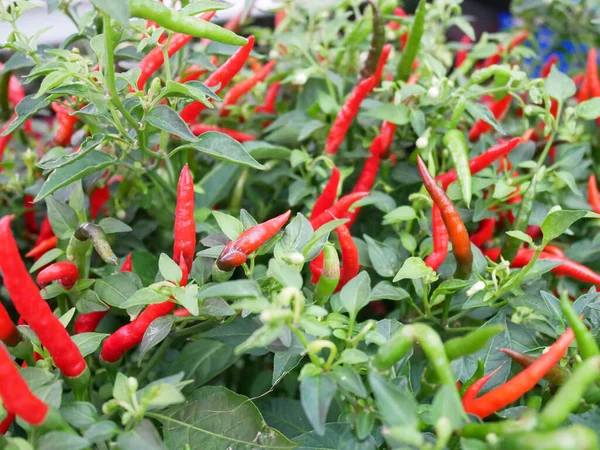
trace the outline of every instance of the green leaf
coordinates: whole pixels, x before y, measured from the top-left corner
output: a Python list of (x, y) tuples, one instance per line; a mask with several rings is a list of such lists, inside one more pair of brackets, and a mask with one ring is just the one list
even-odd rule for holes
[(170, 80), (168, 80), (164, 89), (161, 91), (160, 98), (171, 97), (179, 97), (190, 98), (200, 102), (210, 108), (214, 108), (213, 104), (208, 98), (212, 98), (219, 101), (219, 97), (209, 88), (199, 82), (190, 82), (183, 84)]
[(340, 293), (340, 302), (345, 309), (349, 313), (351, 317), (355, 317), (361, 309), (369, 303), (371, 294), (370, 277), (366, 271), (361, 271), (358, 275), (348, 282), (342, 289)]
[(383, 418), (384, 423), (391, 425), (398, 425), (416, 429), (418, 424), (417, 410), (418, 406), (416, 401), (406, 390), (402, 390), (392, 385), (381, 376), (374, 371), (370, 371), (368, 377), (371, 388), (375, 397), (375, 401), (380, 413)]
[(490, 125), (497, 131), (501, 134), (505, 134), (505, 132), (501, 126), (495, 118), (493, 114), (488, 107), (482, 104), (478, 103), (467, 103), (467, 109), (468, 113), (476, 120), (482, 120)]
[(119, 273), (96, 281), (94, 285), (94, 290), (103, 301), (112, 306), (119, 307), (137, 292), (141, 287), (141, 283), (139, 279), (135, 274), (129, 273)]
[(48, 177), (33, 202), (38, 202), (59, 189), (90, 174), (94, 173), (112, 165), (115, 163), (115, 159), (105, 153), (98, 151), (92, 151), (71, 164), (55, 169)]
[(600, 97), (596, 97), (578, 104), (575, 109), (576, 115), (582, 118), (587, 120), (591, 120), (596, 119), (600, 117)]
[(294, 287), (298, 289), (302, 289), (303, 281), (302, 276), (295, 267), (280, 262), (275, 259), (271, 259), (269, 262), (269, 268), (267, 274), (274, 277), (283, 287)]
[(585, 210), (560, 210), (549, 213), (542, 223), (541, 227), (543, 235), (543, 245), (545, 245), (558, 237), (568, 230), (571, 225), (580, 219), (586, 217), (600, 217), (600, 216)]
[(173, 295), (176, 300), (189, 311), (191, 315), (196, 316), (199, 314), (199, 309), (197, 293), (198, 291), (198, 286), (193, 284), (185, 287), (177, 287), (173, 288)]
[(167, 132), (189, 142), (194, 142), (199, 141), (197, 137), (193, 135), (188, 126), (179, 115), (179, 114), (168, 106), (159, 104), (154, 107), (147, 115), (146, 119), (149, 124), (159, 129)]
[(115, 218), (104, 218), (97, 224), (101, 227), (105, 234), (123, 233), (132, 231), (132, 228), (128, 225)]
[(99, 133), (89, 137), (82, 143), (78, 151), (68, 155), (62, 154), (58, 154), (50, 152), (45, 155), (37, 162), (37, 166), (45, 170), (50, 170), (65, 166), (72, 163), (78, 159), (83, 158), (86, 154), (100, 146), (105, 141), (105, 134)]
[(75, 402), (61, 407), (60, 410), (61, 414), (69, 424), (77, 428), (87, 428), (91, 426), (99, 420), (97, 410), (93, 404), (86, 402)]
[(426, 278), (435, 277), (435, 273), (432, 268), (428, 267), (423, 260), (417, 257), (408, 257), (404, 262), (401, 268), (396, 275), (393, 280), (395, 282), (405, 279), (411, 279)]
[(402, 104), (394, 104), (389, 103), (385, 104), (381, 104), (374, 108), (368, 110), (366, 114), (367, 116), (374, 117), (381, 120), (385, 120), (393, 123), (397, 125), (404, 125), (409, 123), (409, 119), (410, 111), (408, 107)]
[(140, 352), (141, 358), (152, 348), (159, 344), (167, 337), (171, 330), (174, 322), (174, 316), (168, 314), (167, 316), (159, 317), (150, 323), (150, 324), (144, 333), (140, 347)]
[(506, 234), (517, 239), (518, 239), (531, 245), (533, 244), (533, 239), (527, 234), (518, 230), (513, 230), (515, 231), (507, 231)]
[(77, 345), (83, 357), (93, 354), (97, 350), (104, 339), (110, 335), (106, 334), (92, 332), (87, 333), (82, 333), (72, 336), (72, 341)]
[(326, 373), (316, 375), (308, 376), (301, 381), (300, 386), (300, 398), (305, 413), (318, 435), (324, 435), (327, 415), (331, 402), (337, 390), (337, 386)]
[(169, 295), (159, 292), (158, 292), (151, 288), (142, 288), (136, 292), (123, 303), (118, 307), (125, 309), (135, 306), (144, 305), (148, 305), (152, 304), (161, 303), (169, 299)]
[[(361, 378), (358, 372), (355, 368), (348, 366), (337, 366), (331, 371), (337, 383), (341, 388), (346, 390), (361, 398), (367, 398), (367, 391)], [(362, 352), (364, 356), (359, 357), (362, 360), (368, 360), (368, 357)], [(351, 351), (359, 351), (354, 349), (346, 349), (344, 353)], [(346, 359), (358, 359), (354, 356), (350, 357)]]
[[(312, 251), (313, 247), (332, 231), (341, 225), (347, 222), (349, 219), (339, 219), (328, 222), (315, 231), (309, 241), (302, 250), (302, 252), (306, 259), (309, 260), (308, 256)], [(314, 255), (315, 258), (318, 255)]]
[(212, 211), (212, 215), (216, 220), (221, 230), (230, 240), (234, 240), (238, 238), (240, 234), (244, 233), (244, 226), (241, 221), (232, 216), (222, 212), (218, 211)]
[(62, 83), (66, 80), (71, 78), (72, 76), (70, 72), (62, 71), (63, 70), (58, 70), (50, 73), (44, 78), (37, 92), (34, 96), (34, 98), (39, 98), (43, 95), (49, 90), (57, 86)]
[(203, 286), (198, 293), (200, 299), (215, 297), (219, 297), (233, 299), (252, 298), (256, 298), (260, 296), (260, 289), (254, 280), (235, 280), (222, 283), (214, 283)]
[(576, 92), (576, 85), (570, 77), (559, 71), (556, 65), (553, 65), (549, 74), (545, 81), (544, 88), (545, 93), (551, 97), (561, 102), (573, 96)]
[(37, 98), (32, 95), (30, 95), (23, 98), (19, 104), (15, 108), (16, 118), (10, 122), (8, 128), (1, 133), (0, 136), (5, 136), (11, 134), (25, 123), (25, 121), (43, 109), (49, 106), (50, 102), (44, 98)]
[(46, 202), (48, 213), (48, 217), (54, 234), (61, 239), (65, 239), (70, 237), (72, 232), (79, 224), (75, 211), (69, 206), (53, 197), (47, 197)]
[(178, 264), (165, 253), (161, 253), (159, 257), (159, 271), (165, 280), (167, 280), (177, 284), (181, 281), (182, 275), (182, 271)]
[(43, 267), (47, 265), (58, 258), (64, 254), (63, 249), (55, 248), (48, 251), (41, 256), (32, 266), (29, 271), (29, 273), (33, 273)]
[(206, 132), (194, 143), (190, 145), (194, 149), (214, 157), (218, 159), (249, 167), (260, 170), (264, 170), (264, 166), (256, 161), (246, 150), (243, 145), (231, 137), (223, 133), (217, 132)]
[(296, 399), (281, 397), (274, 397), (270, 396), (256, 400), (257, 404), (265, 420), (269, 426), (280, 431), (287, 437), (292, 439), (296, 437), (312, 430), (312, 427), (302, 408), (301, 402)]
[(207, 386), (199, 389), (187, 396), (186, 403), (174, 407), (161, 414), (157, 419), (163, 424), (164, 439), (166, 447), (170, 449), (194, 448), (211, 449), (224, 449), (229, 447), (253, 449), (291, 449), (296, 446), (276, 430), (268, 428), (256, 406), (246, 397), (235, 393), (221, 386)]
[(129, 4), (127, 1), (117, 0), (90, 0), (93, 5), (99, 10), (104, 13), (108, 14), (111, 18), (118, 22), (121, 26), (125, 27), (129, 27), (129, 19), (130, 15)]
[(383, 221), (383, 225), (389, 225), (415, 219), (417, 216), (415, 211), (412, 207), (404, 205), (405, 206), (400, 206), (391, 211), (384, 216)]
[(67, 448), (70, 450), (82, 450), (90, 447), (88, 440), (75, 434), (63, 431), (51, 431), (42, 435), (37, 442), (36, 449), (41, 450), (63, 450)]

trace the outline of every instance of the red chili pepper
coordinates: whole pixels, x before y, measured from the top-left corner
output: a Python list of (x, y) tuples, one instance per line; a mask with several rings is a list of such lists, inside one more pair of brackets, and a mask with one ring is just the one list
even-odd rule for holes
[(375, 84), (378, 85), (380, 83), (385, 65), (393, 47), (393, 45), (388, 43), (383, 46), (382, 50), (374, 76), (375, 76), (376, 82)]
[(179, 317), (186, 317), (190, 316), (190, 312), (185, 308), (178, 308), (174, 310), (173, 315)]
[[(507, 142), (500, 143), (492, 147), (482, 154), (470, 160), (469, 165), (471, 173), (475, 174), (488, 167), (499, 158), (506, 155), (516, 147), (521, 142), (521, 138), (516, 137)], [(457, 174), (455, 168), (449, 171), (436, 177), (436, 182), (442, 182), (442, 186), (445, 190), (452, 182), (457, 181)]]
[(544, 249), (544, 251), (553, 255), (563, 258), (565, 257), (565, 253), (559, 247), (552, 245), (546, 245)]
[(496, 218), (486, 218), (481, 221), (479, 227), (477, 231), (471, 235), (471, 242), (481, 249), (484, 244), (492, 239), (494, 235), (496, 224)]
[(251, 91), (257, 84), (265, 80), (277, 62), (274, 60), (265, 64), (258, 73), (255, 74), (251, 77), (235, 85), (228, 91), (223, 100), (220, 113), (221, 116), (227, 116), (229, 112), (228, 107), (237, 103), (239, 98)]
[(592, 173), (588, 179), (588, 201), (592, 208), (595, 213), (600, 214), (600, 193), (598, 187), (596, 176)]
[[(137, 86), (137, 90), (143, 90), (145, 83), (164, 63), (164, 55), (162, 47), (155, 47), (143, 58), (139, 64), (139, 66), (141, 73), (138, 79)], [(167, 53), (170, 58), (172, 56), (182, 48), (193, 38), (192, 36), (180, 33), (174, 33), (167, 47)], [(216, 12), (214, 11), (202, 13), (198, 18), (200, 20), (210, 21)]]
[(218, 126), (212, 125), (198, 124), (194, 124), (190, 126), (190, 130), (194, 135), (198, 136), (204, 133), (209, 132), (219, 132), (227, 135), (233, 138), (239, 142), (244, 142), (256, 140), (256, 136), (250, 134), (227, 128), (223, 128)]
[[(213, 87), (220, 85), (217, 93), (221, 92), (231, 81), (236, 74), (240, 71), (247, 61), (254, 44), (254, 36), (249, 36), (247, 44), (238, 50), (221, 66), (210, 75), (204, 83), (208, 87)], [(198, 101), (194, 101), (184, 107), (180, 115), (183, 120), (187, 123), (192, 123), (203, 110), (206, 106), (202, 103)]]
[(291, 209), (287, 212), (265, 222), (252, 227), (246, 230), (235, 240), (228, 242), (216, 262), (218, 269), (225, 271), (230, 271), (244, 263), (249, 255), (274, 236), (285, 224), (288, 220), (291, 214)]
[(35, 258), (41, 256), (48, 251), (52, 249), (57, 247), (58, 243), (58, 238), (55, 236), (48, 238), (36, 245), (26, 255), (26, 257), (33, 257)]
[(453, 251), (457, 264), (457, 268), (454, 277), (466, 279), (470, 276), (472, 270), (473, 258), (471, 250), (471, 244), (467, 230), (459, 214), (451, 200), (447, 196), (444, 190), (436, 184), (435, 180), (429, 173), (425, 164), (422, 159), (418, 155), (417, 160), (419, 172), (426, 188), (432, 198), (434, 203), (439, 209), (451, 242), (453, 246)]
[[(100, 211), (102, 210), (105, 204), (110, 198), (110, 191), (108, 185), (94, 189), (90, 196), (90, 215), (92, 219), (95, 219)], [(106, 209), (105, 212), (106, 215)]]
[(55, 144), (64, 147), (70, 145), (75, 126), (78, 120), (77, 116), (72, 116), (71, 114), (73, 110), (57, 102), (54, 102), (50, 105), (56, 114), (58, 123), (58, 127), (55, 133), (54, 140)]
[[(462, 49), (457, 51), (455, 61), (455, 68), (459, 68), (464, 63), (467, 58), (469, 52), (468, 48), (464, 48)], [(472, 42), (471, 38), (466, 35), (461, 38), (460, 42), (463, 47), (466, 47), (473, 43)]]
[(348, 97), (338, 114), (331, 128), (325, 144), (325, 150), (327, 154), (335, 154), (343, 141), (350, 126), (353, 120), (358, 113), (361, 104), (368, 94), (373, 90), (377, 83), (375, 74), (357, 84)]
[(330, 208), (316, 217), (311, 217), (310, 221), (312, 226), (316, 230), (326, 223), (330, 222), (331, 220), (343, 218), (353, 204), (370, 194), (367, 192), (356, 192), (344, 196)]
[(56, 366), (68, 377), (78, 377), (88, 368), (78, 348), (58, 319), (52, 312), (46, 301), (42, 299), (37, 287), (31, 278), (20, 256), (18, 248), (9, 225), (14, 216), (8, 215), (0, 219), (0, 239), (3, 243), (0, 247), (0, 269), (3, 275), (4, 283), (18, 312), (37, 335), (41, 342), (48, 350)]
[(499, 370), (503, 365), (503, 364), (497, 368), (489, 374), (482, 377), (473, 383), (466, 391), (462, 398), (462, 403), (464, 408), (468, 408), (473, 401), (474, 401), (481, 390), (485, 385)]
[[(74, 330), (75, 334), (78, 334), (90, 332), (95, 332), (99, 324), (109, 311), (107, 310), (81, 314), (75, 319)], [(120, 270), (122, 272), (132, 272), (132, 253), (129, 253), (126, 258)]]
[(588, 51), (587, 66), (586, 79), (588, 83), (590, 96), (592, 98), (600, 96), (600, 80), (598, 71), (597, 60), (597, 49), (593, 47)]
[(16, 416), (13, 413), (7, 412), (7, 415), (5, 419), (1, 422), (0, 423), (0, 435), (5, 435), (8, 430), (10, 426), (14, 421)]
[(39, 272), (36, 281), (39, 286), (44, 289), (46, 285), (54, 281), (56, 281), (63, 287), (68, 290), (74, 286), (79, 277), (78, 269), (76, 265), (70, 262), (57, 262), (48, 266)]
[(584, 77), (584, 78), (577, 92), (576, 96), (578, 103), (581, 103), (589, 99), (590, 99), (590, 90), (589, 83), (587, 77)]
[(530, 366), (505, 383), (480, 397), (465, 405), (465, 412), (476, 415), (482, 419), (512, 403), (529, 391), (559, 362), (565, 354), (568, 348), (574, 339), (574, 332), (569, 328), (545, 353)]
[(520, 45), (526, 41), (529, 37), (529, 31), (525, 30), (519, 32), (511, 41), (509, 45), (508, 50), (511, 51), (519, 45)]
[[(158, 318), (168, 314), (176, 307), (175, 303), (170, 301), (150, 305), (134, 320), (128, 324), (121, 327), (107, 338), (103, 343), (101, 354), (102, 359), (107, 362), (112, 363), (117, 361), (129, 350), (136, 346), (141, 342), (146, 331), (152, 322)], [(187, 265), (182, 254), (179, 260), (179, 266), (182, 271), (182, 277), (180, 285), (184, 287), (187, 283), (189, 273)]]
[(542, 68), (540, 73), (540, 77), (543, 78), (547, 78), (551, 70), (553, 65), (557, 64), (559, 60), (558, 56), (554, 53), (546, 62)]
[(180, 83), (184, 84), (190, 81), (198, 80), (202, 75), (209, 71), (198, 65), (192, 65), (184, 71), (180, 80)]
[[(561, 261), (562, 264), (552, 269), (552, 272), (558, 275), (567, 276), (588, 283), (600, 286), (600, 275), (589, 268), (564, 257), (560, 257), (548, 252), (542, 251), (539, 256), (540, 260), (552, 260)], [(521, 248), (512, 262), (511, 267), (521, 268), (527, 265), (533, 257), (535, 251), (528, 248)], [(500, 249), (488, 249), (483, 254), (496, 262), (500, 253)]]
[(47, 239), (54, 237), (54, 233), (51, 226), (48, 216), (46, 215), (41, 223), (40, 232), (37, 239), (35, 243), (35, 247), (36, 246)]
[(10, 346), (13, 346), (17, 344), (20, 338), (19, 334), (10, 316), (2, 303), (0, 301), (0, 340)]
[(381, 137), (381, 151), (380, 158), (387, 158), (389, 155), (389, 150), (393, 141), (394, 136), (396, 131), (397, 125), (391, 122), (387, 121), (383, 121), (380, 132), (379, 136)]
[(439, 208), (434, 204), (432, 208), (432, 229), (433, 245), (434, 251), (425, 260), (426, 265), (437, 271), (439, 267), (444, 261), (447, 255), (448, 251), (449, 236)]
[(316, 201), (311, 212), (311, 218), (315, 218), (333, 206), (336, 198), (340, 180), (340, 170), (333, 166), (331, 175), (323, 191)]
[(181, 254), (189, 270), (191, 268), (195, 254), (196, 238), (196, 229), (194, 213), (194, 189), (193, 178), (186, 163), (179, 176), (177, 201), (175, 215), (174, 242), (173, 255), (177, 261)]
[(0, 344), (0, 398), (5, 409), (9, 412), (19, 417), (31, 425), (38, 425), (44, 422), (49, 411), (49, 407), (42, 401), (32, 393), (27, 384), (15, 366), (11, 357), (4, 347)]
[(281, 89), (281, 85), (280, 81), (276, 81), (269, 86), (266, 91), (264, 104), (256, 106), (255, 112), (261, 112), (267, 114), (275, 114), (276, 112), (275, 104), (276, 104), (277, 97)]
[[(502, 121), (508, 110), (509, 109), (512, 98), (509, 94), (502, 99), (494, 103), (490, 106), (490, 110), (497, 121)], [(483, 134), (488, 132), (493, 128), (489, 124), (485, 122), (480, 118), (471, 129), (469, 133), (469, 138), (472, 142), (476, 140)]]
[[(393, 12), (393, 15), (402, 18), (407, 17), (406, 13), (402, 7), (396, 7)], [(389, 28), (395, 31), (399, 29), (402, 25), (398, 22), (393, 21), (389, 21), (387, 25)]]
[(24, 206), (25, 210), (24, 215), (25, 225), (28, 232), (34, 234), (38, 234), (39, 230), (36, 220), (33, 199), (34, 201), (34, 196), (25, 194), (24, 197)]
[(280, 9), (276, 11), (274, 19), (274, 28), (276, 29), (280, 27), (282, 23), (286, 18), (287, 17), (287, 13), (284, 9)]
[(355, 277), (356, 277), (360, 269), (359, 258), (359, 252), (347, 226), (344, 224), (337, 228), (336, 231), (340, 245), (341, 253), (341, 261), (342, 265), (340, 269), (340, 280), (334, 292), (338, 292), (346, 284)]

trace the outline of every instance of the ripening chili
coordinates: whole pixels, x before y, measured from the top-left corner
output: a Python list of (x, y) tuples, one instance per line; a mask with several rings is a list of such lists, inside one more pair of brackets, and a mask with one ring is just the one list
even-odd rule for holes
[(452, 202), (441, 187), (437, 185), (434, 179), (429, 173), (425, 164), (422, 159), (418, 155), (417, 160), (419, 172), (426, 188), (433, 200), (435, 204), (439, 209), (451, 242), (453, 246), (453, 251), (457, 263), (457, 267), (454, 276), (458, 278), (468, 279), (472, 271), (473, 257), (471, 250), (471, 244), (467, 230), (457, 210)]
[[(498, 350), (510, 357), (512, 361), (513, 361), (525, 368), (528, 367), (536, 361), (539, 357), (531, 356), (509, 348), (499, 348)], [(569, 370), (559, 365), (556, 365), (543, 377), (556, 386), (562, 385), (569, 378), (571, 374)]]
[(174, 237), (174, 242), (173, 255), (175, 260), (179, 260), (182, 255), (188, 269), (191, 269), (195, 254), (196, 238), (196, 229), (194, 213), (194, 187), (192, 175), (186, 163), (180, 174), (178, 183), (177, 200), (175, 214)]
[(330, 222), (331, 220), (343, 218), (344, 216), (352, 206), (356, 202), (369, 195), (369, 192), (354, 192), (340, 198), (333, 206), (314, 218), (311, 215), (310, 221), (314, 230), (316, 230), (326, 223)]
[(44, 290), (45, 286), (53, 281), (57, 281), (62, 287), (68, 290), (72, 288), (79, 278), (79, 274), (77, 266), (70, 262), (57, 262), (48, 266), (39, 272), (36, 279), (37, 284)]
[[(496, 101), (491, 104), (489, 108), (493, 115), (496, 120), (500, 122), (508, 112), (512, 98), (511, 94), (506, 96), (500, 100)], [(470, 130), (469, 135), (469, 139), (472, 141), (478, 140), (480, 136), (488, 132), (492, 129), (491, 125), (481, 119), (479, 119)]]
[(256, 140), (256, 136), (250, 134), (227, 128), (225, 128), (213, 125), (207, 125), (198, 123), (190, 126), (190, 130), (194, 135), (198, 136), (204, 133), (209, 132), (217, 132), (225, 134), (231, 137), (239, 142), (246, 142)]
[(371, 76), (358, 83), (348, 97), (346, 101), (340, 110), (329, 132), (325, 145), (325, 152), (330, 155), (335, 154), (343, 141), (349, 128), (357, 114), (363, 101), (369, 93), (373, 90), (377, 83), (376, 76)]
[(274, 218), (245, 230), (238, 238), (227, 243), (216, 262), (218, 269), (222, 271), (230, 271), (244, 263), (249, 255), (278, 233), (288, 220), (291, 214), (290, 210)]
[(41, 298), (39, 290), (31, 278), (21, 257), (10, 227), (13, 216), (9, 215), (0, 219), (0, 239), (3, 243), (0, 247), (0, 269), (2, 273), (5, 286), (9, 293), (15, 307), (20, 315), (37, 335), (41, 342), (48, 350), (56, 366), (68, 377), (78, 377), (86, 371), (87, 366), (78, 348), (56, 316), (52, 312), (46, 301)]
[(385, 30), (384, 25), (379, 8), (374, 0), (368, 0), (368, 4), (370, 5), (372, 13), (372, 37), (368, 53), (364, 64), (360, 72), (360, 76), (365, 79), (375, 74), (382, 52), (385, 39)]
[(574, 332), (569, 328), (549, 349), (530, 366), (522, 371), (514, 377), (498, 387), (471, 402), (465, 406), (465, 411), (475, 415), (482, 419), (505, 407), (518, 399), (534, 387), (563, 357), (574, 338)]
[(257, 84), (265, 80), (277, 62), (273, 60), (265, 64), (260, 70), (251, 77), (231, 87), (225, 96), (221, 107), (220, 116), (226, 116), (229, 112), (228, 107), (236, 104), (239, 98), (251, 91)]
[(323, 191), (316, 201), (311, 212), (311, 218), (315, 218), (333, 206), (336, 198), (340, 180), (340, 172), (337, 167), (333, 166), (331, 175)]
[(587, 188), (588, 196), (588, 201), (594, 213), (600, 214), (600, 193), (598, 187), (597, 180), (595, 174), (591, 174), (588, 179), (588, 184)]
[[(246, 44), (235, 52), (226, 62), (219, 67), (208, 77), (204, 83), (208, 87), (215, 87), (219, 84), (219, 88), (217, 94), (223, 90), (231, 81), (236, 74), (242, 69), (248, 59), (254, 45), (254, 36), (249, 36)], [(198, 101), (194, 101), (185, 106), (180, 114), (181, 118), (187, 123), (192, 123), (204, 109), (207, 106)]]

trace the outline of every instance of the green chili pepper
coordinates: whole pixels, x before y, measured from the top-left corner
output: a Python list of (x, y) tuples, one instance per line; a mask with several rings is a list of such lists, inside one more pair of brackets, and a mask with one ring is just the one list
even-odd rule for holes
[(482, 327), (464, 336), (451, 339), (445, 342), (444, 347), (449, 360), (454, 360), (462, 356), (474, 353), (484, 347), (489, 339), (495, 336), (505, 330), (504, 325), (493, 325)]
[(460, 187), (463, 199), (468, 206), (469, 206), (472, 194), (471, 187), (471, 173), (469, 165), (469, 153), (467, 143), (464, 134), (458, 130), (454, 129), (447, 132), (443, 138), (443, 142), (450, 152), (457, 174)]
[(323, 248), (324, 255), (323, 268), (316, 286), (315, 291), (314, 300), (317, 305), (324, 305), (335, 290), (340, 280), (340, 267), (338, 254), (333, 245), (328, 244)]
[(361, 77), (365, 79), (371, 76), (375, 73), (385, 40), (385, 33), (384, 22), (382, 19), (381, 14), (377, 5), (373, 0), (369, 0), (368, 2), (372, 9), (373, 16), (372, 21), (373, 26), (372, 33), (372, 38), (367, 58), (361, 71)]
[(598, 438), (595, 432), (589, 428), (582, 425), (574, 425), (569, 427), (560, 429), (552, 432), (538, 432), (518, 433), (509, 435), (499, 443), (498, 450), (513, 450), (517, 449), (522, 450), (594, 450), (598, 449)]
[(104, 232), (101, 227), (92, 223), (87, 222), (78, 226), (74, 234), (74, 238), (79, 241), (84, 242), (90, 239), (99, 256), (108, 264), (115, 265), (119, 265), (119, 260), (114, 253), (110, 245)]
[[(536, 193), (536, 177), (534, 176), (531, 181), (530, 185), (524, 195), (517, 215), (513, 224), (513, 231), (525, 232), (532, 211)], [(517, 254), (522, 243), (521, 240), (511, 236), (508, 236), (501, 250), (501, 254), (504, 259), (512, 262)]]
[(480, 84), (486, 81), (493, 76), (510, 76), (511, 73), (511, 69), (509, 65), (494, 65), (478, 70), (477, 70), (470, 75), (465, 87), (466, 88), (473, 85)]
[(594, 338), (589, 331), (586, 326), (575, 311), (567, 295), (561, 295), (561, 309), (567, 321), (573, 330), (574, 332), (580, 355), (582, 359), (587, 359), (600, 354), (600, 350)]
[(546, 404), (539, 416), (539, 428), (545, 430), (549, 430), (557, 427), (566, 421), (570, 413), (574, 412), (580, 404), (583, 397), (588, 386), (600, 378), (600, 355), (596, 355), (586, 360), (574, 370), (571, 376), (567, 381)]
[(152, 21), (161, 26), (172, 31), (189, 35), (199, 38), (205, 38), (226, 44), (242, 46), (248, 43), (246, 39), (230, 31), (212, 23), (204, 20), (198, 20), (180, 13), (164, 5), (160, 2), (153, 0), (129, 0), (130, 13), (132, 17), (137, 17)]
[(427, 0), (420, 0), (415, 13), (413, 22), (405, 48), (397, 68), (397, 78), (402, 81), (406, 81), (409, 77), (412, 67), (420, 46), (420, 42), (424, 31), (426, 10), (427, 8)]
[(536, 423), (535, 415), (529, 414), (525, 414), (518, 420), (508, 420), (499, 422), (483, 423), (471, 423), (464, 426), (458, 432), (461, 437), (478, 439), (482, 440), (486, 440), (487, 436), (491, 434), (498, 436), (510, 435), (516, 433), (534, 430)]

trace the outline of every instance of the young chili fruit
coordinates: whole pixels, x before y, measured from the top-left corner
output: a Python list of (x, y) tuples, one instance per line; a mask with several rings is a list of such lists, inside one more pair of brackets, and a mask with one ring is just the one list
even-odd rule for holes
[(45, 286), (53, 281), (57, 281), (61, 286), (68, 290), (72, 288), (79, 278), (79, 274), (77, 266), (70, 262), (57, 262), (48, 266), (39, 272), (36, 281), (39, 286), (43, 289)]
[(0, 340), (9, 346), (13, 346), (17, 344), (20, 340), (20, 336), (8, 312), (0, 301)]
[(438, 186), (433, 178), (429, 173), (425, 164), (422, 159), (418, 155), (417, 160), (419, 172), (426, 188), (433, 200), (435, 204), (439, 209), (451, 242), (453, 246), (453, 251), (457, 264), (457, 268), (454, 275), (457, 278), (468, 279), (472, 271), (473, 257), (471, 250), (471, 244), (467, 230), (459, 214), (451, 200), (447, 196), (444, 190)]
[[(517, 216), (512, 225), (513, 231), (525, 232), (529, 224), (529, 219), (532, 212), (536, 194), (536, 176), (534, 176), (522, 200)], [(522, 243), (521, 240), (511, 236), (508, 236), (502, 248), (501, 256), (508, 261), (512, 261), (517, 254)]]
[(311, 218), (316, 218), (334, 205), (340, 181), (340, 172), (337, 167), (333, 166), (331, 175), (323, 191), (316, 201), (311, 212)]
[(325, 152), (330, 155), (335, 154), (343, 141), (352, 122), (358, 113), (361, 104), (368, 94), (375, 88), (377, 80), (374, 75), (358, 83), (348, 97), (346, 101), (340, 110), (329, 132), (325, 145)]
[(217, 132), (225, 134), (242, 143), (245, 142), (256, 140), (256, 136), (250, 134), (227, 128), (211, 125), (207, 125), (198, 123), (190, 126), (190, 130), (195, 136), (199, 136), (205, 133), (210, 132)]
[(413, 23), (409, 33), (407, 41), (399, 63), (397, 69), (397, 78), (401, 81), (406, 81), (409, 76), (421, 44), (421, 39), (423, 35), (425, 27), (425, 19), (427, 8), (427, 0), (420, 0), (415, 13)]
[[(213, 88), (220, 85), (216, 93), (220, 93), (231, 81), (236, 74), (242, 69), (248, 59), (254, 45), (254, 36), (249, 36), (248, 41), (244, 46), (239, 49), (222, 65), (218, 68), (208, 77), (204, 83), (206, 87)], [(198, 101), (194, 101), (185, 106), (179, 116), (187, 123), (192, 123), (204, 109), (207, 106), (203, 103)]]
[(291, 209), (287, 212), (265, 222), (245, 230), (237, 239), (226, 244), (226, 245), (216, 262), (217, 267), (222, 271), (230, 271), (244, 263), (249, 255), (274, 236), (285, 224), (288, 220), (291, 214)]
[(240, 97), (251, 91), (257, 84), (265, 80), (277, 62), (273, 60), (267, 63), (255, 74), (251, 77), (235, 85), (228, 91), (223, 100), (220, 115), (225, 117), (228, 113), (228, 107), (236, 104)]
[(195, 254), (196, 238), (196, 227), (194, 213), (194, 188), (193, 179), (187, 163), (180, 173), (178, 184), (177, 199), (175, 214), (174, 237), (173, 257), (176, 261), (182, 255), (188, 269), (191, 269)]
[(560, 448), (560, 450), (594, 450), (598, 448), (598, 438), (595, 431), (586, 426), (577, 424), (551, 431), (536, 431), (507, 433), (505, 438), (498, 443), (498, 450), (548, 450)]
[(132, 17), (137, 17), (152, 21), (164, 28), (178, 33), (182, 33), (197, 38), (205, 38), (225, 44), (236, 45), (245, 45), (247, 41), (246, 39), (237, 35), (231, 31), (206, 21), (198, 20), (180, 13), (173, 9), (167, 7), (161, 3), (153, 0), (128, 0), (130, 12)]
[(48, 350), (56, 366), (68, 377), (79, 377), (87, 370), (87, 366), (78, 348), (56, 316), (52, 312), (46, 301), (42, 299), (38, 289), (31, 278), (20, 256), (18, 247), (9, 226), (14, 216), (9, 215), (0, 219), (0, 239), (3, 243), (0, 247), (0, 270), (3, 276), (4, 284), (9, 293), (15, 307), (20, 315), (37, 335), (41, 342)]
[[(510, 357), (512, 361), (513, 361), (525, 368), (529, 367), (532, 364), (539, 358), (537, 357), (531, 356), (509, 348), (499, 348), (498, 350)], [(554, 385), (557, 386), (564, 384), (571, 374), (569, 370), (559, 365), (555, 365), (544, 377), (545, 379)]]
[(594, 338), (573, 307), (568, 295), (561, 295), (561, 309), (568, 323), (573, 330), (581, 358), (584, 360), (595, 356), (600, 355), (600, 350)]
[(9, 412), (19, 417), (31, 425), (40, 425), (45, 421), (49, 411), (49, 407), (35, 395), (31, 391), (12, 360), (12, 358), (2, 344), (0, 344), (0, 396), (4, 408)]
[(332, 244), (327, 244), (323, 250), (323, 261), (322, 266), (323, 268), (316, 284), (314, 298), (315, 304), (320, 305), (325, 305), (330, 297), (334, 292), (340, 281), (340, 265), (337, 253)]
[(534, 387), (563, 357), (574, 338), (574, 332), (569, 328), (549, 349), (548, 351), (539, 358), (530, 366), (503, 384), (470, 403), (465, 409), (466, 412), (478, 416), (482, 419), (507, 406), (515, 401)]
[(444, 343), (444, 347), (449, 360), (454, 360), (466, 355), (472, 354), (484, 347), (487, 343), (487, 341), (505, 330), (504, 325), (488, 325), (480, 328), (464, 336), (450, 339)]

